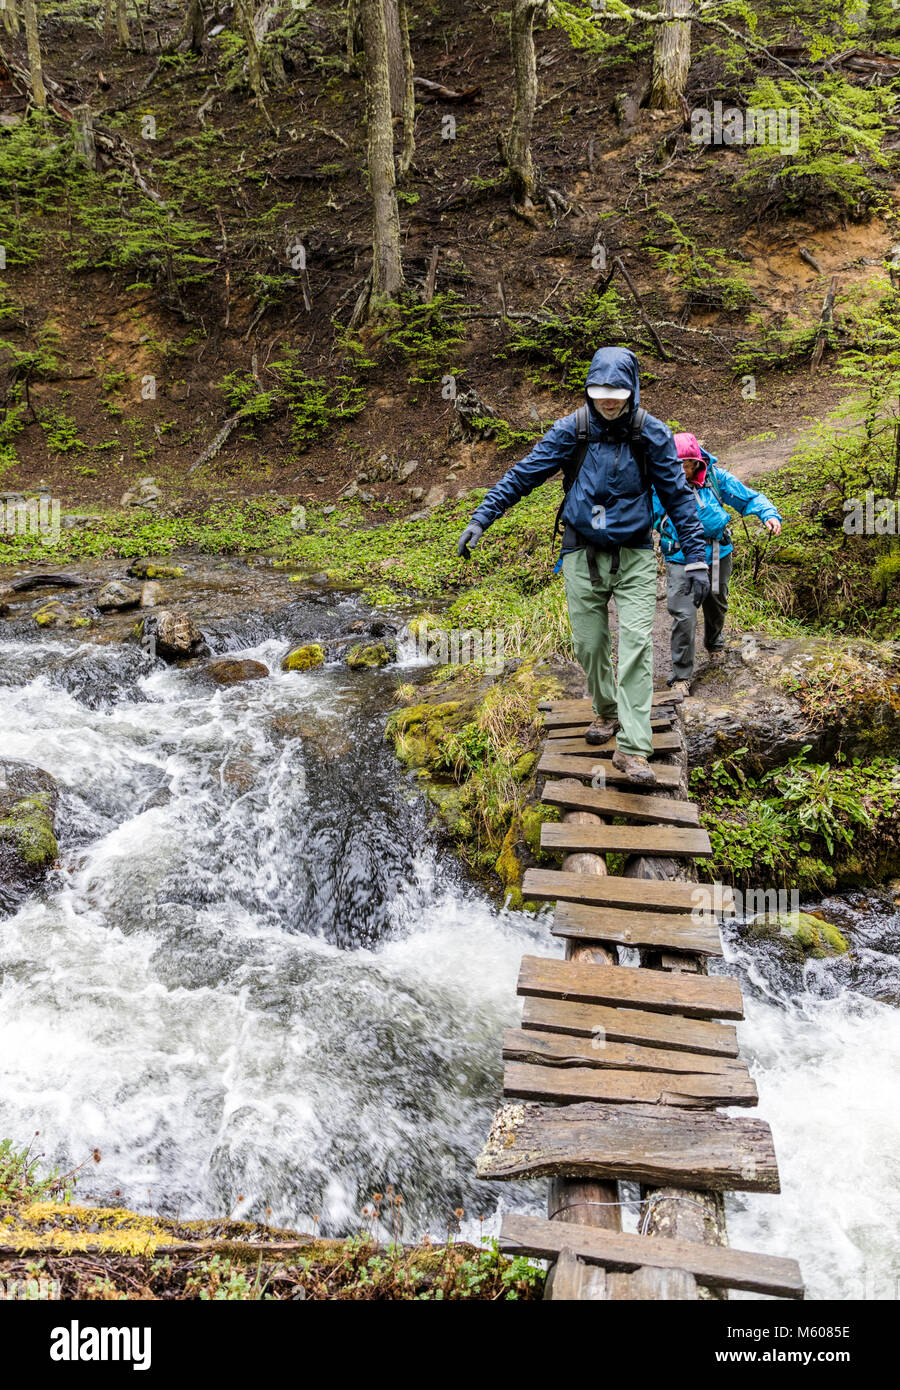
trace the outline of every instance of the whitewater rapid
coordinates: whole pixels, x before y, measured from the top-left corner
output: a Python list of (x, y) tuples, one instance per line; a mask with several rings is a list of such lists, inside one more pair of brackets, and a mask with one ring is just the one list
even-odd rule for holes
[[(384, 716), (402, 668), (359, 677), (340, 664), (303, 674), (279, 672), (285, 641), (269, 636), (238, 653), (267, 663), (272, 677), (225, 689), (207, 685), (195, 670), (130, 665), (118, 675), (109, 649), (52, 641), (0, 642), (0, 756), (37, 763), (61, 784), (60, 860), (42, 889), (0, 925), (0, 1136), (35, 1143), (48, 1160), (69, 1168), (99, 1149), (102, 1163), (88, 1167), (80, 1195), (188, 1217), (230, 1214), (333, 1235), (355, 1231), (373, 1191), (402, 1190), (407, 1238), (444, 1232), (459, 1207), (468, 1233), (495, 1226), (498, 1205), (541, 1211), (543, 1186), (485, 1187), (471, 1174), (500, 1092), (501, 1031), (519, 1019), (514, 983), (523, 951), (559, 954), (542, 918), (500, 909), (464, 873), (429, 828), (429, 811), (383, 741)], [(900, 1112), (900, 913), (883, 901), (873, 929), (864, 907), (845, 908), (860, 928), (852, 965), (827, 961), (786, 969), (775, 954), (730, 934), (725, 969), (741, 974), (748, 1014), (739, 1036), (761, 1092), (758, 1114), (773, 1126), (783, 1194), (728, 1198), (730, 1244), (800, 1258), (811, 1297), (895, 1297), (900, 1205), (897, 1117)]]

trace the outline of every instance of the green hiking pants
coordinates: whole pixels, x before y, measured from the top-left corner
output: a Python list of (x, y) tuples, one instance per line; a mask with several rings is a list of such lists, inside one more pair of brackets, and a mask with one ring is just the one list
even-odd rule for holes
[[(563, 566), (569, 615), (576, 655), (584, 670), (595, 714), (604, 718), (618, 718), (620, 728), (616, 746), (624, 753), (649, 757), (652, 749), (650, 717), (653, 686), (653, 626), (656, 607), (656, 562), (653, 550), (620, 548), (618, 572), (611, 574), (612, 554), (596, 550), (596, 573), (592, 582), (587, 549), (574, 550), (564, 555)], [(618, 684), (612, 666), (608, 606), (611, 597), (615, 597), (619, 632), (618, 657)]]

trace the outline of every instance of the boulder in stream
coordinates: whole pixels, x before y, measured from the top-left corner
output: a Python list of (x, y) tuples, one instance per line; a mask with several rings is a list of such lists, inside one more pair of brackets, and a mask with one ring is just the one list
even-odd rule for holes
[(353, 670), (378, 668), (389, 664), (394, 658), (396, 654), (396, 648), (395, 644), (382, 641), (368, 644), (358, 644), (351, 647), (346, 656), (346, 664)]
[(181, 566), (163, 563), (147, 559), (139, 559), (132, 562), (127, 572), (131, 577), (154, 580), (179, 578), (184, 576), (185, 570)]
[(56, 858), (55, 818), (58, 801), (58, 787), (53, 777), (41, 769), (24, 762), (0, 759), (0, 911), (11, 910), (22, 897), (36, 885)]
[(154, 636), (157, 655), (168, 661), (185, 659), (199, 654), (199, 649), (203, 644), (203, 637), (190, 615), (183, 610), (163, 609), (156, 615)]
[(244, 682), (269, 677), (269, 669), (265, 664), (251, 659), (234, 658), (225, 656), (213, 659), (205, 668), (206, 674), (219, 686), (229, 686)]
[(151, 608), (160, 607), (166, 600), (167, 595), (162, 585), (152, 579), (143, 583), (140, 595), (140, 607), (145, 608)]
[(37, 626), (43, 629), (58, 628), (80, 629), (91, 627), (91, 618), (73, 608), (67, 606), (54, 599), (34, 612), (33, 619)]
[(102, 611), (122, 611), (137, 606), (140, 601), (140, 592), (120, 581), (111, 581), (103, 587), (97, 598), (97, 607)]
[(325, 662), (325, 655), (323, 647), (317, 643), (311, 643), (294, 649), (282, 660), (281, 669), (286, 672), (299, 672), (323, 666)]

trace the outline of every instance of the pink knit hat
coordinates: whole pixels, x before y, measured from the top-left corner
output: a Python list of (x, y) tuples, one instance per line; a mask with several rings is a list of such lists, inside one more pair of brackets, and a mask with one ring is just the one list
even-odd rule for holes
[(701, 461), (702, 457), (700, 445), (694, 433), (675, 433), (674, 438), (679, 459), (690, 459)]

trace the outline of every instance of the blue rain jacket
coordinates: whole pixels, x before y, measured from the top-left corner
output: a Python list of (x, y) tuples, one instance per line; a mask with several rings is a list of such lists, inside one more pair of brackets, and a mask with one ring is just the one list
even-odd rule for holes
[[(622, 547), (652, 549), (652, 512), (650, 494), (642, 483), (640, 471), (629, 444), (629, 421), (641, 398), (637, 357), (628, 349), (615, 347), (598, 349), (591, 362), (585, 385), (608, 385), (629, 390), (633, 396), (623, 417), (608, 423), (593, 408), (588, 397), (590, 421), (589, 443), (581, 470), (565, 501), (561, 521), (577, 535), (578, 543), (603, 548)], [(671, 431), (663, 422), (647, 414), (641, 435), (646, 442), (649, 477), (675, 526), (683, 552), (699, 563), (704, 557), (704, 545), (694, 497), (679, 460)], [(523, 460), (513, 465), (489, 492), (471, 519), (486, 530), (503, 512), (557, 473), (576, 449), (576, 417), (574, 413), (557, 420)], [(579, 548), (569, 540), (563, 551)]]
[[(773, 518), (782, 520), (777, 508), (765, 495), (748, 487), (727, 470), (718, 466), (716, 458), (701, 448), (701, 452), (708, 468), (703, 486), (688, 485), (695, 496), (698, 515), (706, 542), (706, 563), (712, 564), (712, 546), (714, 541), (720, 541), (720, 557), (730, 554), (733, 549), (730, 534), (726, 534), (731, 518), (726, 510), (726, 505), (744, 516), (757, 515), (763, 522)], [(659, 531), (661, 549), (666, 563), (687, 564), (678, 533), (655, 490), (653, 494), (653, 525)]]

